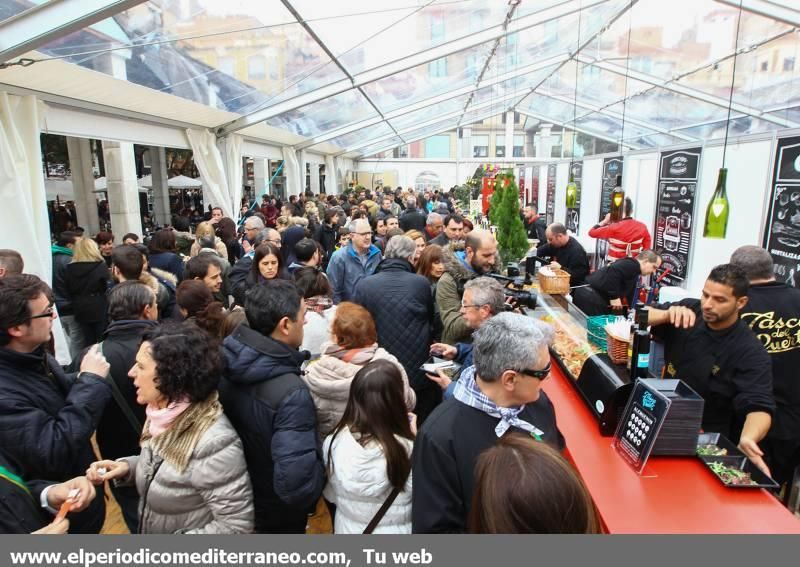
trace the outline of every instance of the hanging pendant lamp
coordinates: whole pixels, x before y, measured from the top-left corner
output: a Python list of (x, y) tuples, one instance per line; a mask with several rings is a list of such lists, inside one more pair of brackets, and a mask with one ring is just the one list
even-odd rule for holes
[(575, 150), (577, 134), (575, 129), (577, 125), (577, 95), (579, 72), (579, 64), (577, 56), (580, 49), (581, 26), (582, 16), (582, 2), (579, 8), (577, 41), (574, 59), (576, 69), (575, 76), (573, 110), (573, 118), (572, 149), (569, 167), (569, 174), (568, 183), (566, 187), (566, 209), (575, 209), (578, 205), (578, 188), (575, 179), (574, 170)]
[(737, 21), (735, 47), (733, 62), (729, 103), (723, 151), (722, 166), (719, 170), (717, 184), (712, 198), (707, 207), (703, 233), (704, 237), (722, 239), (726, 237), (730, 208), (726, 190), (727, 177), (728, 171), (726, 167), (726, 154), (731, 115), (732, 99), (735, 86), (736, 66), (739, 47), (739, 32), (742, 13), (742, 1), (740, 0)]
[[(628, 31), (624, 88), (622, 119), (619, 146), (620, 156), (624, 149), (624, 136), (627, 101), (627, 91), (630, 61), (630, 53), (632, 22), (632, 17), (631, 13), (632, 7), (632, 2), (628, 9), (629, 27)], [(622, 219), (624, 215), (625, 192), (622, 186), (622, 175), (617, 175), (615, 179), (615, 186), (612, 192), (609, 216), (611, 222), (616, 222)]]

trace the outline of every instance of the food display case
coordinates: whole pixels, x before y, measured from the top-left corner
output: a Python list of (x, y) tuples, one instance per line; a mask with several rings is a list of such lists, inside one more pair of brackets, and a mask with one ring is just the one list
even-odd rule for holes
[(594, 327), (586, 316), (573, 304), (547, 294), (540, 294), (537, 307), (532, 316), (552, 325), (555, 332), (555, 340), (550, 350), (553, 359), (577, 390), (599, 422), (601, 435), (613, 435), (619, 417), (623, 411), (632, 387), (625, 367), (613, 364), (601, 346), (606, 338), (600, 334), (604, 333), (602, 326)]

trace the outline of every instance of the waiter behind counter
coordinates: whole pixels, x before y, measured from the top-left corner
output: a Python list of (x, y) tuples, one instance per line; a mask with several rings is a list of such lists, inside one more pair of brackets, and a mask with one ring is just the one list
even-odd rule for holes
[(704, 285), (700, 299), (686, 299), (679, 302), (647, 309), (652, 334), (663, 341), (665, 349), (665, 377), (681, 379), (705, 399), (702, 427), (706, 432), (719, 432), (732, 440), (765, 473), (770, 474), (759, 445), (770, 429), (775, 406), (770, 358), (760, 341), (740, 316), (740, 311), (747, 305), (749, 282), (743, 269), (730, 263), (713, 268)]
[(583, 285), (589, 272), (589, 263), (587, 255), (582, 245), (574, 238), (569, 235), (565, 226), (560, 223), (551, 223), (544, 232), (548, 243), (537, 247), (537, 257), (551, 259), (550, 266), (556, 269), (561, 269), (570, 274), (570, 286)]

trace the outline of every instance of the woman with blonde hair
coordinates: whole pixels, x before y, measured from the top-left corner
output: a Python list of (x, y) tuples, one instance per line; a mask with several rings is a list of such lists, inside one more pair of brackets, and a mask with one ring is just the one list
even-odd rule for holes
[(413, 229), (406, 232), (405, 236), (409, 237), (415, 243), (416, 247), (416, 253), (411, 263), (415, 267), (416, 267), (420, 257), (427, 244), (427, 242), (423, 234), (417, 230)]
[(406, 372), (396, 358), (377, 344), (377, 332), (373, 318), (364, 307), (350, 302), (343, 302), (337, 305), (331, 329), (331, 340), (322, 344), (320, 359), (309, 366), (303, 379), (308, 386), (317, 409), (318, 429), (322, 438), (332, 431), (343, 415), (348, 398), (352, 381), (358, 371), (365, 365), (376, 360), (386, 360), (397, 367), (402, 378), (406, 409), (411, 412), (416, 404), (415, 392), (410, 388)]
[(107, 324), (107, 303), (106, 294), (110, 278), (110, 272), (95, 240), (88, 238), (82, 238), (75, 243), (72, 260), (67, 266), (65, 277), (65, 286), (71, 302), (75, 319), (79, 329), (80, 345), (81, 349), (101, 341)]
[(205, 221), (198, 224), (195, 233), (195, 241), (192, 243), (189, 256), (194, 257), (199, 254), (201, 247), (199, 242), (202, 238), (211, 236), (215, 238), (215, 249), (219, 256), (228, 259), (228, 250), (225, 244), (220, 238), (216, 236), (216, 228), (210, 221)]

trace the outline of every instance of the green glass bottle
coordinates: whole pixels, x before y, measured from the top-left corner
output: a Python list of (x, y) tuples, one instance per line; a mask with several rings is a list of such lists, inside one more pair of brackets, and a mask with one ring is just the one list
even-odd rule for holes
[(712, 199), (707, 208), (704, 230), (704, 237), (711, 238), (725, 238), (730, 209), (726, 191), (727, 168), (720, 168), (717, 185)]
[(622, 219), (623, 216), (625, 195), (622, 186), (622, 175), (616, 175), (615, 186), (611, 196), (610, 217), (610, 222), (616, 222)]
[(566, 188), (566, 208), (575, 208), (577, 205), (577, 186), (574, 180), (574, 174), (570, 173), (569, 182)]

